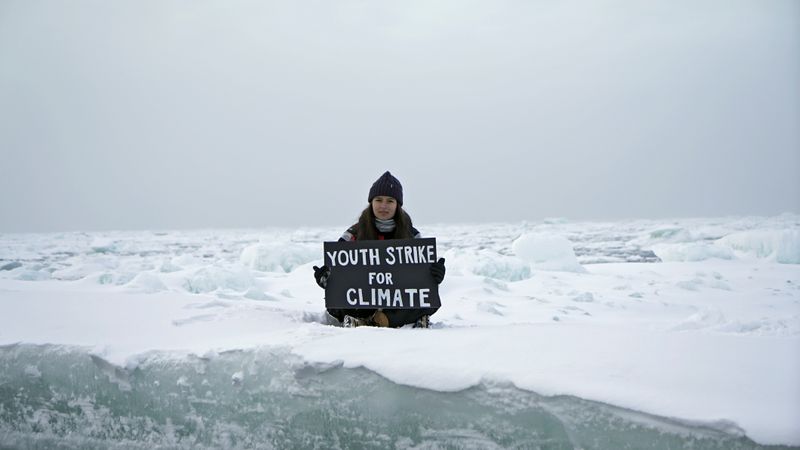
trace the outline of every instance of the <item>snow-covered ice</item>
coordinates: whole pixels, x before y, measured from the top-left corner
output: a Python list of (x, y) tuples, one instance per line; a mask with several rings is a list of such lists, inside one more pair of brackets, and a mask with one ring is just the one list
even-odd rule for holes
[[(56, 421), (53, 404), (33, 408), (2, 387), (43, 383), (65, 367), (89, 367), (106, 375), (114, 391), (134, 392), (144, 384), (185, 391), (214, 403), (257, 380), (291, 395), (319, 396), (321, 392), (289, 379), (309, 369), (328, 380), (373, 377), (386, 389), (423, 388), (449, 399), (448, 393), (472, 392), (469, 402), (499, 390), (507, 393), (495, 398), (498, 414), (523, 397), (551, 412), (565, 409), (564, 396), (658, 419), (677, 426), (699, 426), (764, 444), (800, 445), (800, 215), (786, 214), (774, 217), (741, 217), (660, 221), (638, 220), (601, 223), (548, 220), (535, 223), (419, 226), (424, 235), (437, 238), (439, 254), (447, 259), (447, 275), (440, 291), (443, 306), (433, 318), (431, 330), (333, 327), (324, 312), (322, 291), (314, 284), (312, 266), (322, 264), (322, 241), (337, 239), (343, 228), (22, 234), (0, 234), (0, 341), (4, 371), (0, 377), (0, 434), (23, 442), (36, 433), (44, 415)], [(494, 439), (459, 428), (451, 438), (485, 447)], [(291, 376), (276, 369), (269, 381), (261, 377), (259, 358), (292, 368)], [(164, 364), (180, 367), (169, 380), (137, 375), (137, 370), (162, 370)], [(72, 399), (74, 409), (96, 417), (100, 408), (88, 408), (97, 398)], [(412, 448), (416, 438), (399, 438), (391, 444), (398, 448)], [(218, 385), (205, 371), (213, 368), (222, 363)], [(13, 409), (30, 429), (2, 414)], [(62, 364), (63, 355), (86, 355), (85, 363), (77, 356)], [(230, 351), (246, 352), (233, 363)]]

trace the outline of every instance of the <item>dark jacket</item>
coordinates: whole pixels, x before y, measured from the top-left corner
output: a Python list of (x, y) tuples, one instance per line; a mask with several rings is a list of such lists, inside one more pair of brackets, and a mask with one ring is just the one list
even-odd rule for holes
[[(349, 228), (345, 231), (339, 239), (339, 242), (352, 241), (356, 241), (357, 232), (357, 228), (358, 224), (354, 224)], [(394, 239), (395, 232), (394, 231), (387, 233), (378, 232), (378, 239), (383, 240)], [(420, 233), (417, 229), (412, 226), (411, 229), (411, 234), (415, 239), (422, 237)]]
[[(421, 316), (434, 314), (439, 308), (417, 308), (415, 309), (384, 309), (383, 311), (389, 320), (389, 327), (399, 327), (408, 324), (414, 324)], [(328, 313), (335, 317), (340, 321), (343, 321), (345, 315), (362, 318), (370, 316), (375, 313), (376, 309), (328, 309)], [(343, 242), (356, 241), (357, 231), (357, 224), (347, 229), (340, 238), (338, 242)], [(385, 240), (394, 239), (394, 231), (387, 233), (378, 233), (378, 240)], [(422, 238), (420, 232), (412, 226), (411, 229), (411, 235), (415, 238)]]

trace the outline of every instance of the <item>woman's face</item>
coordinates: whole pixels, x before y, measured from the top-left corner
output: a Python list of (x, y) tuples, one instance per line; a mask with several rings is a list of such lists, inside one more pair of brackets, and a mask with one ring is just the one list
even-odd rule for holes
[(395, 198), (386, 196), (376, 196), (371, 203), (375, 217), (382, 220), (392, 219), (395, 215), (397, 207), (397, 202)]

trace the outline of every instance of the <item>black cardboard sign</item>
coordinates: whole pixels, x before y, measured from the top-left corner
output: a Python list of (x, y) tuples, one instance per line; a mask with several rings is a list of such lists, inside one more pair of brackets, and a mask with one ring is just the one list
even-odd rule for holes
[(408, 309), (440, 307), (438, 288), (430, 272), (430, 264), (437, 261), (436, 244), (435, 238), (410, 239), (343, 242), (324, 242), (324, 262), (331, 270), (326, 289), (326, 308), (363, 309)]

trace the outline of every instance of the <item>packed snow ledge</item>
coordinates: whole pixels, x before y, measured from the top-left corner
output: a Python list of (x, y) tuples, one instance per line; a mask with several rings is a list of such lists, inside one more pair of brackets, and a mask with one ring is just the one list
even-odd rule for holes
[(83, 346), (113, 364), (130, 368), (152, 352), (179, 358), (188, 354), (206, 355), (225, 350), (258, 347), (287, 348), (310, 363), (365, 367), (396, 383), (442, 391), (459, 391), (487, 380), (508, 382), (543, 395), (565, 394), (746, 435), (760, 444), (800, 444), (800, 216), (786, 214), (770, 218), (697, 219), (662, 222), (570, 223), (561, 219), (537, 223), (420, 227), (426, 237), (438, 237), (439, 253), (447, 259), (447, 275), (440, 291), (444, 307), (432, 318), (432, 329), (344, 329), (329, 325), (323, 307), (323, 292), (314, 283), (311, 266), (321, 262), (322, 241), (336, 239), (341, 229), (22, 234), (0, 234), (0, 345), (26, 343)]

